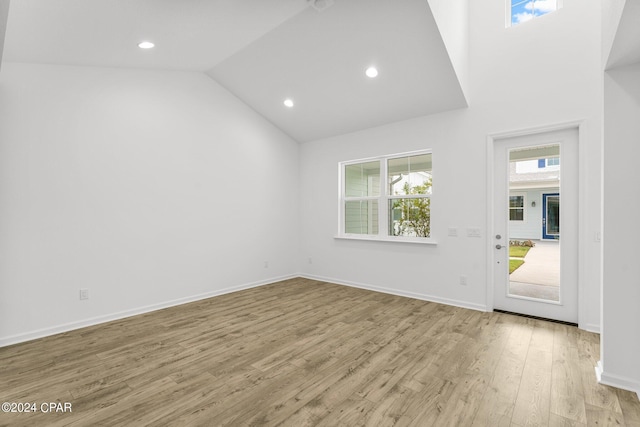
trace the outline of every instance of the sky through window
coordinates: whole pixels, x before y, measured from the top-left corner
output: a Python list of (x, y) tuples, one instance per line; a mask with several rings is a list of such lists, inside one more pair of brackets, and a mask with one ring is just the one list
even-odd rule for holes
[(558, 6), (558, 0), (509, 0), (511, 4), (511, 25), (514, 25), (531, 20), (535, 17), (544, 15), (550, 12), (557, 10)]

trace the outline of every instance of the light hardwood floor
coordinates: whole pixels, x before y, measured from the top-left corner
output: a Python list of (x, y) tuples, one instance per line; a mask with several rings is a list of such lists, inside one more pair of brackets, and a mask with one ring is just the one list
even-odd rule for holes
[(599, 357), (599, 336), (569, 326), (497, 313), (485, 313), (303, 279), (294, 279), (0, 349), (0, 400), (8, 402), (71, 402), (72, 413), (0, 413), (0, 426), (140, 426), (144, 425), (263, 426), (520, 426), (539, 425), (562, 426), (640, 426), (640, 404), (635, 394), (596, 384), (594, 367)]

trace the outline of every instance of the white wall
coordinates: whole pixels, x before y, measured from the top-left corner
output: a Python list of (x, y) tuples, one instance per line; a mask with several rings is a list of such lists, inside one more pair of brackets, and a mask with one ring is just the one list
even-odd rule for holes
[[(582, 297), (583, 306), (582, 327), (597, 331), (599, 327), (599, 284), (600, 244), (593, 239), (600, 226), (600, 155), (602, 90), (600, 66), (600, 6), (598, 2), (566, 0), (563, 9), (530, 22), (505, 29), (504, 2), (470, 2), (470, 107), (301, 145), (301, 221), (302, 229), (301, 266), (306, 275), (483, 309), (493, 304), (487, 300), (487, 254), (492, 241), (487, 239), (486, 216), (487, 134), (497, 133), (578, 120), (584, 123), (580, 143), (584, 191), (581, 203), (580, 243), (584, 291)], [(421, 149), (433, 148), (433, 171), (432, 232), (438, 246), (427, 246), (360, 241), (336, 240), (338, 203), (338, 161)], [(466, 237), (466, 227), (481, 227), (483, 238)], [(447, 237), (448, 227), (458, 227), (458, 237)], [(459, 275), (468, 275), (468, 286), (459, 285)]]
[[(198, 73), (34, 65), (4, 63), (0, 78), (0, 274), (0, 345), (170, 304), (269, 281), (294, 274), (297, 270), (298, 218), (298, 145), (206, 76)], [(89, 288), (90, 300), (79, 301), (79, 288)]]
[(640, 350), (640, 265), (638, 261), (638, 243), (640, 239), (640, 231), (637, 226), (640, 207), (637, 185), (640, 181), (640, 170), (638, 166), (637, 146), (640, 136), (640, 64), (608, 71), (604, 76), (605, 90), (604, 174), (604, 250), (602, 312), (601, 380), (605, 383), (633, 390), (640, 394), (640, 365), (638, 361)]

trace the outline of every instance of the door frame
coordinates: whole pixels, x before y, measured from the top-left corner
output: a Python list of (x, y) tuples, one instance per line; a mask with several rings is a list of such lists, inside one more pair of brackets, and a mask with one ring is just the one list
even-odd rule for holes
[(496, 255), (493, 249), (495, 232), (493, 219), (495, 214), (494, 163), (494, 145), (497, 140), (533, 135), (543, 133), (572, 129), (576, 129), (578, 134), (578, 233), (577, 237), (578, 255), (578, 269), (577, 273), (578, 287), (578, 327), (586, 330), (586, 305), (584, 300), (586, 293), (585, 282), (587, 262), (586, 257), (586, 251), (580, 249), (582, 243), (587, 241), (585, 214), (587, 206), (587, 191), (585, 183), (587, 178), (586, 163), (587, 165), (586, 150), (582, 149), (585, 145), (585, 122), (580, 120), (509, 131), (491, 133), (487, 135), (487, 174), (486, 178), (487, 188), (487, 208), (486, 227), (488, 231), (486, 237), (486, 311), (494, 311), (494, 266)]

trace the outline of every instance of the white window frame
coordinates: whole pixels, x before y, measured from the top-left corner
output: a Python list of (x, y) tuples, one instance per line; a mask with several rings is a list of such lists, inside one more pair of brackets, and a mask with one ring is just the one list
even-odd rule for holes
[(512, 223), (522, 224), (526, 223), (527, 219), (527, 193), (525, 192), (510, 192), (509, 194), (509, 198), (512, 196), (522, 196), (523, 203), (522, 207), (523, 213), (523, 219), (521, 220), (512, 220), (510, 219), (511, 217), (510, 213), (512, 209), (519, 209), (519, 207), (514, 207), (512, 208), (509, 203), (509, 222)]
[[(434, 155), (431, 149), (421, 150), (339, 162), (338, 167), (339, 171), (338, 188), (338, 233), (334, 238), (339, 239), (347, 239), (389, 242), (412, 243), (433, 245), (437, 244), (433, 237), (433, 224), (431, 228), (430, 237), (404, 236), (394, 236), (389, 234), (389, 204), (390, 200), (401, 198), (407, 199), (412, 198), (430, 198), (433, 207), (434, 193), (432, 185), (431, 194), (425, 195), (389, 195), (388, 170), (388, 161), (394, 159), (429, 154)], [(345, 197), (345, 172), (346, 166), (379, 161), (380, 169), (380, 196)], [(378, 201), (378, 235), (345, 233), (345, 207), (347, 201)]]

